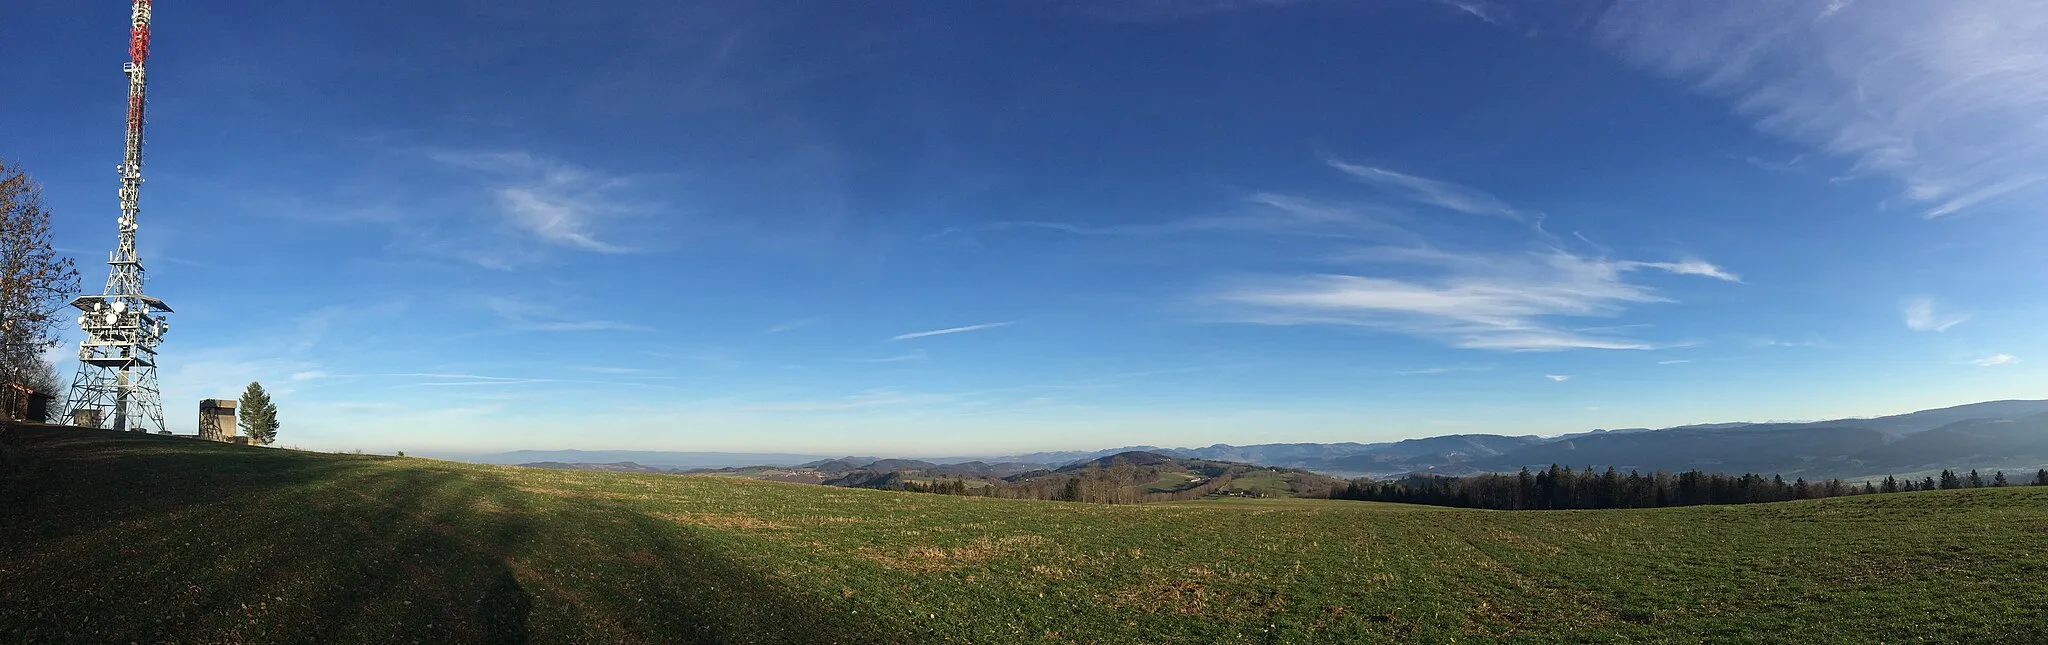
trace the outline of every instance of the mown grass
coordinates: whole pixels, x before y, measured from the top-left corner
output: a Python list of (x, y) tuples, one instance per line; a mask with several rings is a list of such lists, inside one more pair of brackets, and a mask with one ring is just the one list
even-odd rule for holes
[(93, 431), (29, 428), (7, 434), (0, 464), (0, 641), (9, 642), (1174, 642), (2041, 642), (2048, 619), (2048, 487), (1939, 491), (1748, 506), (1619, 511), (1496, 512), (1311, 500), (1236, 500), (1119, 507), (846, 489), (723, 478), (515, 469), (415, 459), (299, 453)]

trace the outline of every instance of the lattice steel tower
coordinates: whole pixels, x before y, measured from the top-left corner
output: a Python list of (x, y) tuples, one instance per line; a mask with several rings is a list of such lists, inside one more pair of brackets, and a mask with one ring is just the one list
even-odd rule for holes
[(117, 168), (121, 179), (118, 247), (110, 255), (110, 273), (103, 295), (83, 295), (71, 301), (82, 313), (77, 322), (88, 337), (80, 343), (79, 366), (70, 393), (69, 424), (102, 428), (110, 420), (114, 430), (163, 431), (165, 426), (157, 379), (157, 348), (169, 326), (162, 315), (172, 310), (161, 301), (143, 294), (145, 275), (135, 244), (141, 175), (145, 96), (145, 64), (150, 44), (151, 0), (134, 0), (129, 62), (123, 66), (129, 85), (124, 162)]

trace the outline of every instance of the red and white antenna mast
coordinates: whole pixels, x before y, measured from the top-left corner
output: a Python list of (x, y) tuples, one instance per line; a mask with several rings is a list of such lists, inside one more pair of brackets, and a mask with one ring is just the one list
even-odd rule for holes
[(165, 430), (156, 376), (156, 350), (168, 326), (162, 315), (172, 310), (161, 301), (143, 294), (145, 274), (136, 250), (136, 236), (146, 99), (145, 63), (150, 51), (151, 0), (135, 0), (131, 16), (130, 61), (122, 66), (129, 81), (124, 158), (117, 170), (121, 178), (118, 248), (110, 255), (110, 274), (103, 296), (82, 295), (71, 303), (83, 312), (78, 321), (87, 338), (80, 345), (80, 365), (70, 393), (70, 423), (98, 427), (110, 420), (115, 430)]
[(121, 202), (122, 212), (122, 236), (124, 241), (132, 242), (133, 219), (138, 210), (143, 126), (146, 101), (145, 64), (150, 48), (151, 0), (135, 0), (132, 13), (131, 37), (129, 45), (130, 62), (123, 66), (129, 81), (129, 88), (124, 161), (120, 169), (122, 178)]

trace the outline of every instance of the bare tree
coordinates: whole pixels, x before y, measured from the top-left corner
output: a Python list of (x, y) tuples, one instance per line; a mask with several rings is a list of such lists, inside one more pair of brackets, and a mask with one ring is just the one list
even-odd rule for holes
[(78, 273), (72, 260), (58, 255), (51, 242), (50, 215), (42, 203), (40, 186), (17, 166), (0, 159), (0, 380), (39, 385), (50, 379), (51, 368), (42, 353), (59, 345), (58, 326), (69, 318), (62, 311), (79, 289)]

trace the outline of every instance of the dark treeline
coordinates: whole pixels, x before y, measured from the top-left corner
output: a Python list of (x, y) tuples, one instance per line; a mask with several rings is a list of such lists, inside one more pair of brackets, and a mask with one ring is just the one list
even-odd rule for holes
[[(1549, 469), (1532, 473), (1527, 468), (1516, 474), (1487, 474), (1464, 477), (1417, 477), (1396, 481), (1353, 480), (1347, 487), (1332, 492), (1331, 498), (1508, 510), (1643, 508), (1772, 502), (1863, 494), (2006, 486), (2012, 483), (2001, 470), (1987, 477), (1974, 470), (1964, 475), (1945, 469), (1940, 476), (1913, 481), (1888, 476), (1880, 482), (1846, 483), (1838, 479), (1809, 482), (1802, 478), (1788, 482), (1779, 475), (1767, 478), (1754, 474), (1732, 475), (1694, 470), (1682, 473), (1659, 472), (1647, 475), (1634, 471), (1623, 474), (1612, 468), (1596, 473), (1590, 466), (1580, 472), (1553, 464)], [(2048, 468), (2035, 473), (2031, 485), (2048, 486)]]
[(901, 490), (912, 492), (964, 495), (970, 494), (969, 489), (965, 481), (960, 479), (927, 482), (905, 481), (900, 484)]

